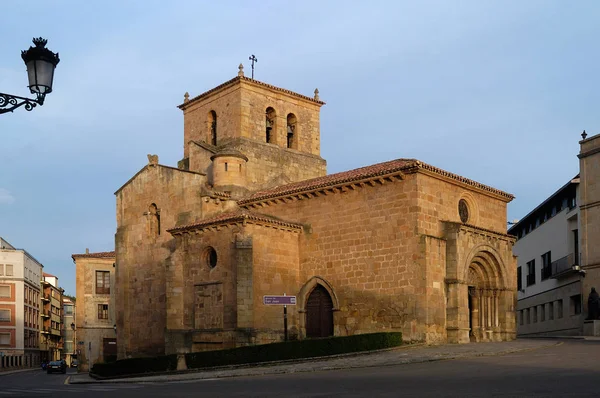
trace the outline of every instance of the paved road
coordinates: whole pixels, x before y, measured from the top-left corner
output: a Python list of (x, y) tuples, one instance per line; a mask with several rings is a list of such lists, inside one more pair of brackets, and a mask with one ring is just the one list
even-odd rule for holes
[(565, 341), (562, 345), (495, 357), (486, 357), (392, 366), (278, 375), (199, 380), (166, 383), (96, 384), (64, 385), (65, 375), (48, 375), (40, 371), (28, 372), (0, 377), (0, 396), (29, 397), (36, 395), (45, 397), (86, 395), (86, 397), (208, 397), (312, 397), (454, 397), (583, 397), (600, 396), (600, 342), (586, 341)]

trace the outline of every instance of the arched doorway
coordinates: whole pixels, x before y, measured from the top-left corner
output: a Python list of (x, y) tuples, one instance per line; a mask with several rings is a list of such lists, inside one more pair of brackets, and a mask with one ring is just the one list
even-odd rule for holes
[(469, 327), (470, 331), (469, 336), (469, 341), (494, 341), (498, 339), (496, 336), (500, 330), (500, 317), (501, 307), (504, 307), (501, 299), (502, 277), (499, 265), (495, 259), (490, 253), (480, 252), (471, 261), (468, 271), (468, 295)]
[(306, 303), (306, 336), (309, 338), (328, 337), (333, 335), (333, 302), (327, 290), (322, 285), (317, 285), (312, 291), (309, 296)]

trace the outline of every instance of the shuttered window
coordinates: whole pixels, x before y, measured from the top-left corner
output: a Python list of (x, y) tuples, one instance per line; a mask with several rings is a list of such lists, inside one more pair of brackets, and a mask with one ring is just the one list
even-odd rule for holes
[(108, 271), (96, 271), (96, 294), (110, 294), (110, 272)]

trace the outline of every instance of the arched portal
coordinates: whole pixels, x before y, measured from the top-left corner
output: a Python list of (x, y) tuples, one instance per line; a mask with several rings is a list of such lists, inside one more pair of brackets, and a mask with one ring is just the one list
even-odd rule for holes
[(306, 336), (309, 338), (327, 337), (333, 335), (333, 301), (327, 290), (322, 285), (317, 284), (308, 297), (306, 304)]
[(503, 280), (502, 270), (496, 257), (491, 253), (484, 251), (480, 251), (471, 260), (468, 269), (467, 281), (469, 336), (469, 341), (494, 341), (499, 339), (498, 335), (501, 328), (501, 308), (504, 308), (504, 303), (502, 302)]

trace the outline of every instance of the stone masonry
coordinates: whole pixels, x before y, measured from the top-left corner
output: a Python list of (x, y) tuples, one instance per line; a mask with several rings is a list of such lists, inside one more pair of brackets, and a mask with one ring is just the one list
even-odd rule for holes
[(187, 93), (181, 108), (184, 114), (184, 156), (176, 168), (160, 165), (156, 156), (149, 156), (149, 163), (117, 191), (116, 276), (117, 329), (119, 358), (207, 350), (283, 340), (282, 307), (263, 305), (263, 295), (297, 295), (297, 305), (288, 307), (288, 332), (291, 339), (400, 330), (407, 341), (455, 342), (512, 340), (515, 335), (516, 262), (512, 254), (513, 238), (506, 234), (506, 206), (513, 196), (414, 159), (399, 159), (327, 176), (324, 161), (320, 156), (319, 114), (323, 101), (246, 78), (241, 68), (237, 77), (192, 99)]

